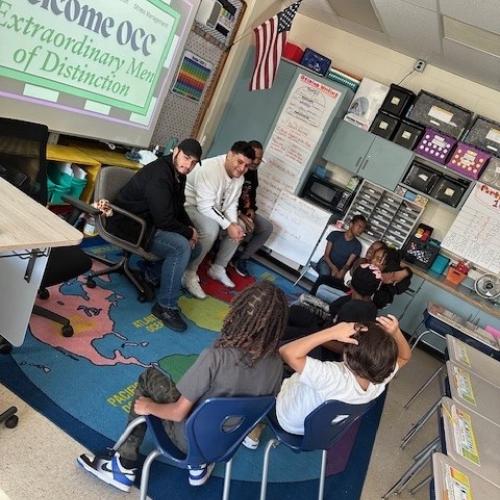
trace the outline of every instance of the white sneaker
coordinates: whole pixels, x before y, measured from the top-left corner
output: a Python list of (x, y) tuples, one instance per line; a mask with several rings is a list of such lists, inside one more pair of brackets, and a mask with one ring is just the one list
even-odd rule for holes
[(200, 486), (206, 483), (210, 477), (214, 468), (215, 463), (209, 463), (208, 465), (204, 465), (199, 468), (191, 469), (190, 467), (189, 471), (188, 481), (191, 486)]
[(181, 283), (184, 288), (192, 295), (196, 298), (201, 299), (205, 299), (207, 296), (203, 290), (199, 283), (199, 278), (196, 272), (192, 271), (185, 271), (182, 277)]
[(226, 269), (220, 265), (212, 264), (207, 273), (209, 277), (215, 280), (220, 282), (224, 285), (229, 288), (234, 288), (235, 286), (234, 282), (229, 278), (226, 272)]

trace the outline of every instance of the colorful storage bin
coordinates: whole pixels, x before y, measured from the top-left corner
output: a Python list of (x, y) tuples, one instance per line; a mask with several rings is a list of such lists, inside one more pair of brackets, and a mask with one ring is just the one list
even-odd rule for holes
[(451, 156), (447, 164), (447, 167), (456, 171), (472, 179), (478, 179), (485, 167), (491, 157), (489, 154), (465, 143), (459, 142)]
[(426, 128), (422, 137), (415, 150), (419, 155), (423, 156), (443, 165), (446, 164), (448, 156), (455, 145), (456, 141), (453, 137), (443, 134), (430, 128)]

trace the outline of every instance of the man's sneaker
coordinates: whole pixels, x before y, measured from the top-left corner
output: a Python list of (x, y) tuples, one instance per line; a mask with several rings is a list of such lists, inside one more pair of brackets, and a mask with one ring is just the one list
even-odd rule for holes
[(243, 442), (244, 446), (249, 449), (254, 450), (258, 447), (260, 442), (260, 438), (264, 428), (264, 424), (258, 423), (252, 430), (245, 438)]
[(163, 322), (165, 326), (175, 331), (179, 332), (183, 332), (187, 329), (187, 325), (181, 316), (179, 310), (176, 308), (166, 308), (157, 303), (156, 302), (152, 308), (152, 314)]
[(235, 270), (240, 276), (245, 277), (249, 275), (248, 266), (248, 260), (246, 259), (240, 259), (233, 262), (233, 266)]
[(115, 452), (111, 457), (92, 457), (86, 454), (82, 454), (77, 460), (77, 463), (86, 470), (101, 480), (125, 492), (129, 492), (135, 480), (136, 473), (136, 469), (127, 469), (121, 465), (119, 453)]
[(207, 273), (209, 277), (215, 280), (221, 282), (225, 286), (229, 288), (234, 288), (235, 286), (234, 282), (229, 278), (226, 272), (225, 268), (220, 265), (212, 264)]
[(212, 473), (213, 469), (215, 465), (214, 463), (210, 463), (210, 464), (202, 466), (198, 468), (191, 468), (188, 470), (189, 474), (189, 484), (192, 486), (200, 486), (206, 483)]
[(328, 313), (329, 311), (329, 305), (328, 303), (313, 295), (306, 293), (304, 293), (299, 296), (298, 302), (302, 304), (309, 305), (322, 310)]
[(192, 295), (196, 298), (200, 299), (204, 299), (207, 297), (205, 293), (199, 283), (199, 278), (196, 272), (192, 271), (185, 271), (182, 278), (182, 286)]

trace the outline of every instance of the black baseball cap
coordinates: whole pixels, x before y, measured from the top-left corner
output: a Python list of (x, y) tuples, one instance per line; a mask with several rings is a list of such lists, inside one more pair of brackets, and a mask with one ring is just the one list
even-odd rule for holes
[(202, 148), (199, 142), (195, 139), (191, 138), (188, 138), (181, 141), (177, 146), (178, 149), (182, 151), (186, 154), (197, 159), (201, 165)]

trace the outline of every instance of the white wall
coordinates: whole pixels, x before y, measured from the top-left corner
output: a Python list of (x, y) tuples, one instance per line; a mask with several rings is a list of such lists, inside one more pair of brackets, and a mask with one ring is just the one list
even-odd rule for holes
[[(397, 83), (412, 70), (415, 60), (405, 55), (346, 32), (298, 14), (295, 19), (288, 40), (304, 48), (308, 47), (332, 59), (333, 66), (359, 77), (367, 77), (386, 84)], [(500, 92), (494, 90), (428, 64), (423, 73), (414, 73), (405, 79), (402, 85), (416, 92), (423, 88), (465, 107), (475, 112), (500, 121)], [(433, 238), (442, 239), (453, 221), (456, 214), (452, 211), (433, 202), (429, 202), (421, 221), (435, 228)], [(345, 170), (329, 165), (333, 171), (335, 179), (344, 183), (347, 175)]]

